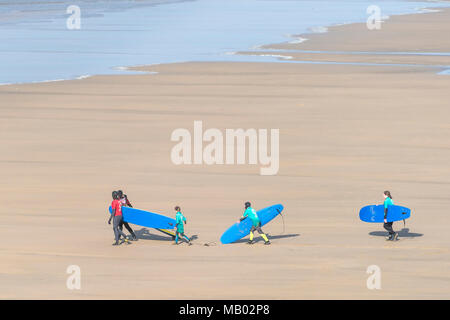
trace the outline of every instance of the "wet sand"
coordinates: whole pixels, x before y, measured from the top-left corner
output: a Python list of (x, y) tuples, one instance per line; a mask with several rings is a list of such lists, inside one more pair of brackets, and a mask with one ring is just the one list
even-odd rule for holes
[[(4, 240), (0, 243), (0, 298), (63, 299), (232, 299), (449, 299), (450, 235), (448, 223), (450, 204), (450, 103), (450, 77), (436, 74), (436, 68), (413, 67), (261, 63), (204, 63), (198, 62), (142, 67), (157, 74), (98, 76), (81, 80), (6, 86), (0, 86), (0, 141), (2, 146), (0, 191), (3, 195), (0, 230)], [(195, 165), (175, 166), (170, 159), (170, 152), (175, 143), (169, 140), (171, 133), (178, 128), (193, 130), (193, 120), (202, 120), (205, 128), (280, 129), (280, 170), (276, 176), (259, 176), (259, 166)], [(368, 31), (363, 24), (334, 27), (328, 33), (308, 36), (310, 40), (295, 47), (302, 50), (345, 51), (429, 51), (450, 52), (448, 37), (450, 10), (441, 12), (389, 18), (379, 31)], [(113, 233), (107, 222), (111, 190), (124, 189), (135, 207), (173, 215), (173, 206), (180, 205), (188, 220), (186, 234), (197, 236), (193, 246), (173, 246), (169, 238), (153, 230), (136, 226), (141, 239), (129, 246), (112, 247)], [(285, 231), (279, 218), (263, 228), (271, 237), (273, 245), (219, 244), (219, 236), (241, 215), (243, 203), (249, 199), (257, 209), (279, 202), (284, 205)], [(393, 224), (400, 233), (400, 242), (385, 242), (382, 225), (361, 223), (357, 211), (364, 205), (382, 202), (382, 191), (391, 190), (395, 202), (413, 208), (413, 215), (404, 228), (401, 222)], [(70, 291), (66, 287), (66, 267), (77, 264), (81, 269), (81, 290)], [(382, 290), (367, 290), (368, 265), (379, 265), (382, 273)], [(448, 63), (448, 57), (395, 57), (397, 63), (428, 64)], [(338, 58), (317, 55), (317, 59), (353, 61), (360, 56), (340, 54)], [(370, 63), (377, 57), (363, 56)]]

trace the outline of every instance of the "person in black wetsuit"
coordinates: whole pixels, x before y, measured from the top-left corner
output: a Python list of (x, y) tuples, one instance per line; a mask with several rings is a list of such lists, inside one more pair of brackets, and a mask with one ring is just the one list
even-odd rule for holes
[(385, 199), (384, 202), (384, 227), (388, 232), (389, 233), (387, 238), (385, 239), (389, 241), (394, 241), (398, 240), (398, 233), (393, 230), (393, 222), (388, 222), (387, 220), (390, 205), (394, 205), (390, 191), (384, 191), (383, 195)]
[[(122, 205), (122, 207), (133, 207), (127, 197), (127, 195), (123, 194), (123, 192), (122, 190), (118, 190), (117, 193), (120, 199), (120, 201)], [(122, 220), (119, 226), (120, 231), (124, 230), (123, 229), (123, 226), (126, 226), (125, 227), (131, 235), (131, 240), (136, 241), (137, 241), (137, 237), (133, 230), (128, 223)]]

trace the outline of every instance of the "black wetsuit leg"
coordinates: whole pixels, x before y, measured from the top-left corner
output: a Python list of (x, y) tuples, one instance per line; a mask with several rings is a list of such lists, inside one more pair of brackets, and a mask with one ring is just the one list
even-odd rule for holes
[(259, 235), (260, 234), (261, 236), (261, 234), (265, 234), (264, 233), (261, 228), (261, 224), (260, 222), (256, 228), (255, 228)]
[(125, 227), (131, 235), (135, 238), (136, 238), (136, 236), (133, 230), (127, 222), (124, 222), (122, 219), (122, 225), (125, 226)]
[(394, 230), (393, 229), (393, 222), (386, 222), (388, 223), (384, 223), (384, 227), (389, 233), (391, 235), (395, 234)]
[(124, 239), (126, 239), (126, 235), (120, 230), (120, 224), (123, 220), (121, 215), (117, 216), (115, 216), (113, 222), (113, 228), (115, 236), (115, 241), (118, 242), (121, 235)]

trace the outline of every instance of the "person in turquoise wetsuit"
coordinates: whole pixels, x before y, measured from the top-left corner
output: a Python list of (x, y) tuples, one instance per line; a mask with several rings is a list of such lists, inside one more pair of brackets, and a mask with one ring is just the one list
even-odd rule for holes
[(255, 210), (251, 207), (251, 203), (246, 201), (245, 206), (245, 210), (243, 215), (240, 220), (241, 221), (248, 217), (252, 222), (252, 227), (250, 231), (250, 238), (248, 242), (248, 244), (253, 244), (255, 243), (254, 238), (254, 231), (258, 231), (258, 232), (264, 240), (266, 245), (267, 245), (271, 244), (267, 237), (264, 233), (261, 228), (261, 223), (259, 218)]
[(178, 243), (179, 236), (183, 237), (187, 242), (190, 246), (191, 244), (190, 240), (184, 233), (184, 223), (185, 225), (187, 220), (181, 212), (181, 208), (178, 206), (175, 207), (175, 208), (176, 214), (176, 218), (175, 216), (176, 223), (175, 227), (176, 229), (175, 244), (179, 244)]
[(398, 233), (393, 230), (393, 222), (389, 222), (388, 223), (387, 218), (389, 211), (389, 207), (393, 205), (394, 205), (390, 191), (384, 191), (383, 195), (385, 199), (384, 202), (384, 228), (387, 230), (389, 234), (386, 240), (391, 241), (396, 241), (398, 238)]

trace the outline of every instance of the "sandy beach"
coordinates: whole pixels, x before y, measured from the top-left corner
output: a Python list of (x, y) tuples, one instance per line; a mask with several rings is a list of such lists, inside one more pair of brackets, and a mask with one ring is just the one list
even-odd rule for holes
[[(450, 56), (332, 54), (328, 53), (285, 53), (295, 60), (411, 64), (407, 66), (378, 66), (294, 63), (245, 63), (195, 62), (147, 66), (138, 69), (158, 74), (95, 76), (81, 80), (0, 86), (0, 141), (4, 151), (0, 155), (2, 207), (0, 229), (3, 240), (0, 244), (0, 299), (450, 299), (450, 235), (448, 215), (450, 208), (450, 76), (438, 75), (440, 65), (450, 65)], [(383, 23), (381, 30), (369, 31), (363, 23), (332, 27), (327, 33), (305, 35), (309, 40), (301, 44), (273, 44), (269, 48), (319, 51), (450, 52), (450, 9), (435, 13), (395, 16)], [(170, 157), (174, 142), (169, 139), (176, 128), (192, 129), (195, 120), (202, 120), (204, 128), (280, 129), (280, 167), (277, 175), (261, 177), (258, 165), (174, 165)], [(135, 207), (173, 215), (173, 207), (179, 204), (188, 220), (186, 233), (194, 236), (194, 245), (172, 245), (171, 239), (154, 230), (135, 226), (140, 239), (129, 246), (113, 247), (113, 230), (107, 223), (111, 190), (123, 189)], [(263, 228), (270, 236), (273, 245), (265, 247), (261, 239), (253, 247), (241, 242), (229, 245), (220, 245), (220, 234), (240, 217), (245, 201), (251, 201), (256, 209), (278, 203), (283, 203), (285, 227), (279, 217)], [(394, 228), (400, 231), (400, 242), (386, 242), (383, 225), (362, 223), (357, 213), (363, 205), (381, 203), (383, 190), (390, 190), (396, 203), (412, 208), (413, 214), (404, 227), (402, 222), (395, 223)], [(368, 290), (366, 269), (371, 265), (379, 265), (382, 275), (382, 290)], [(78, 265), (81, 269), (81, 290), (67, 290), (68, 265)]]

